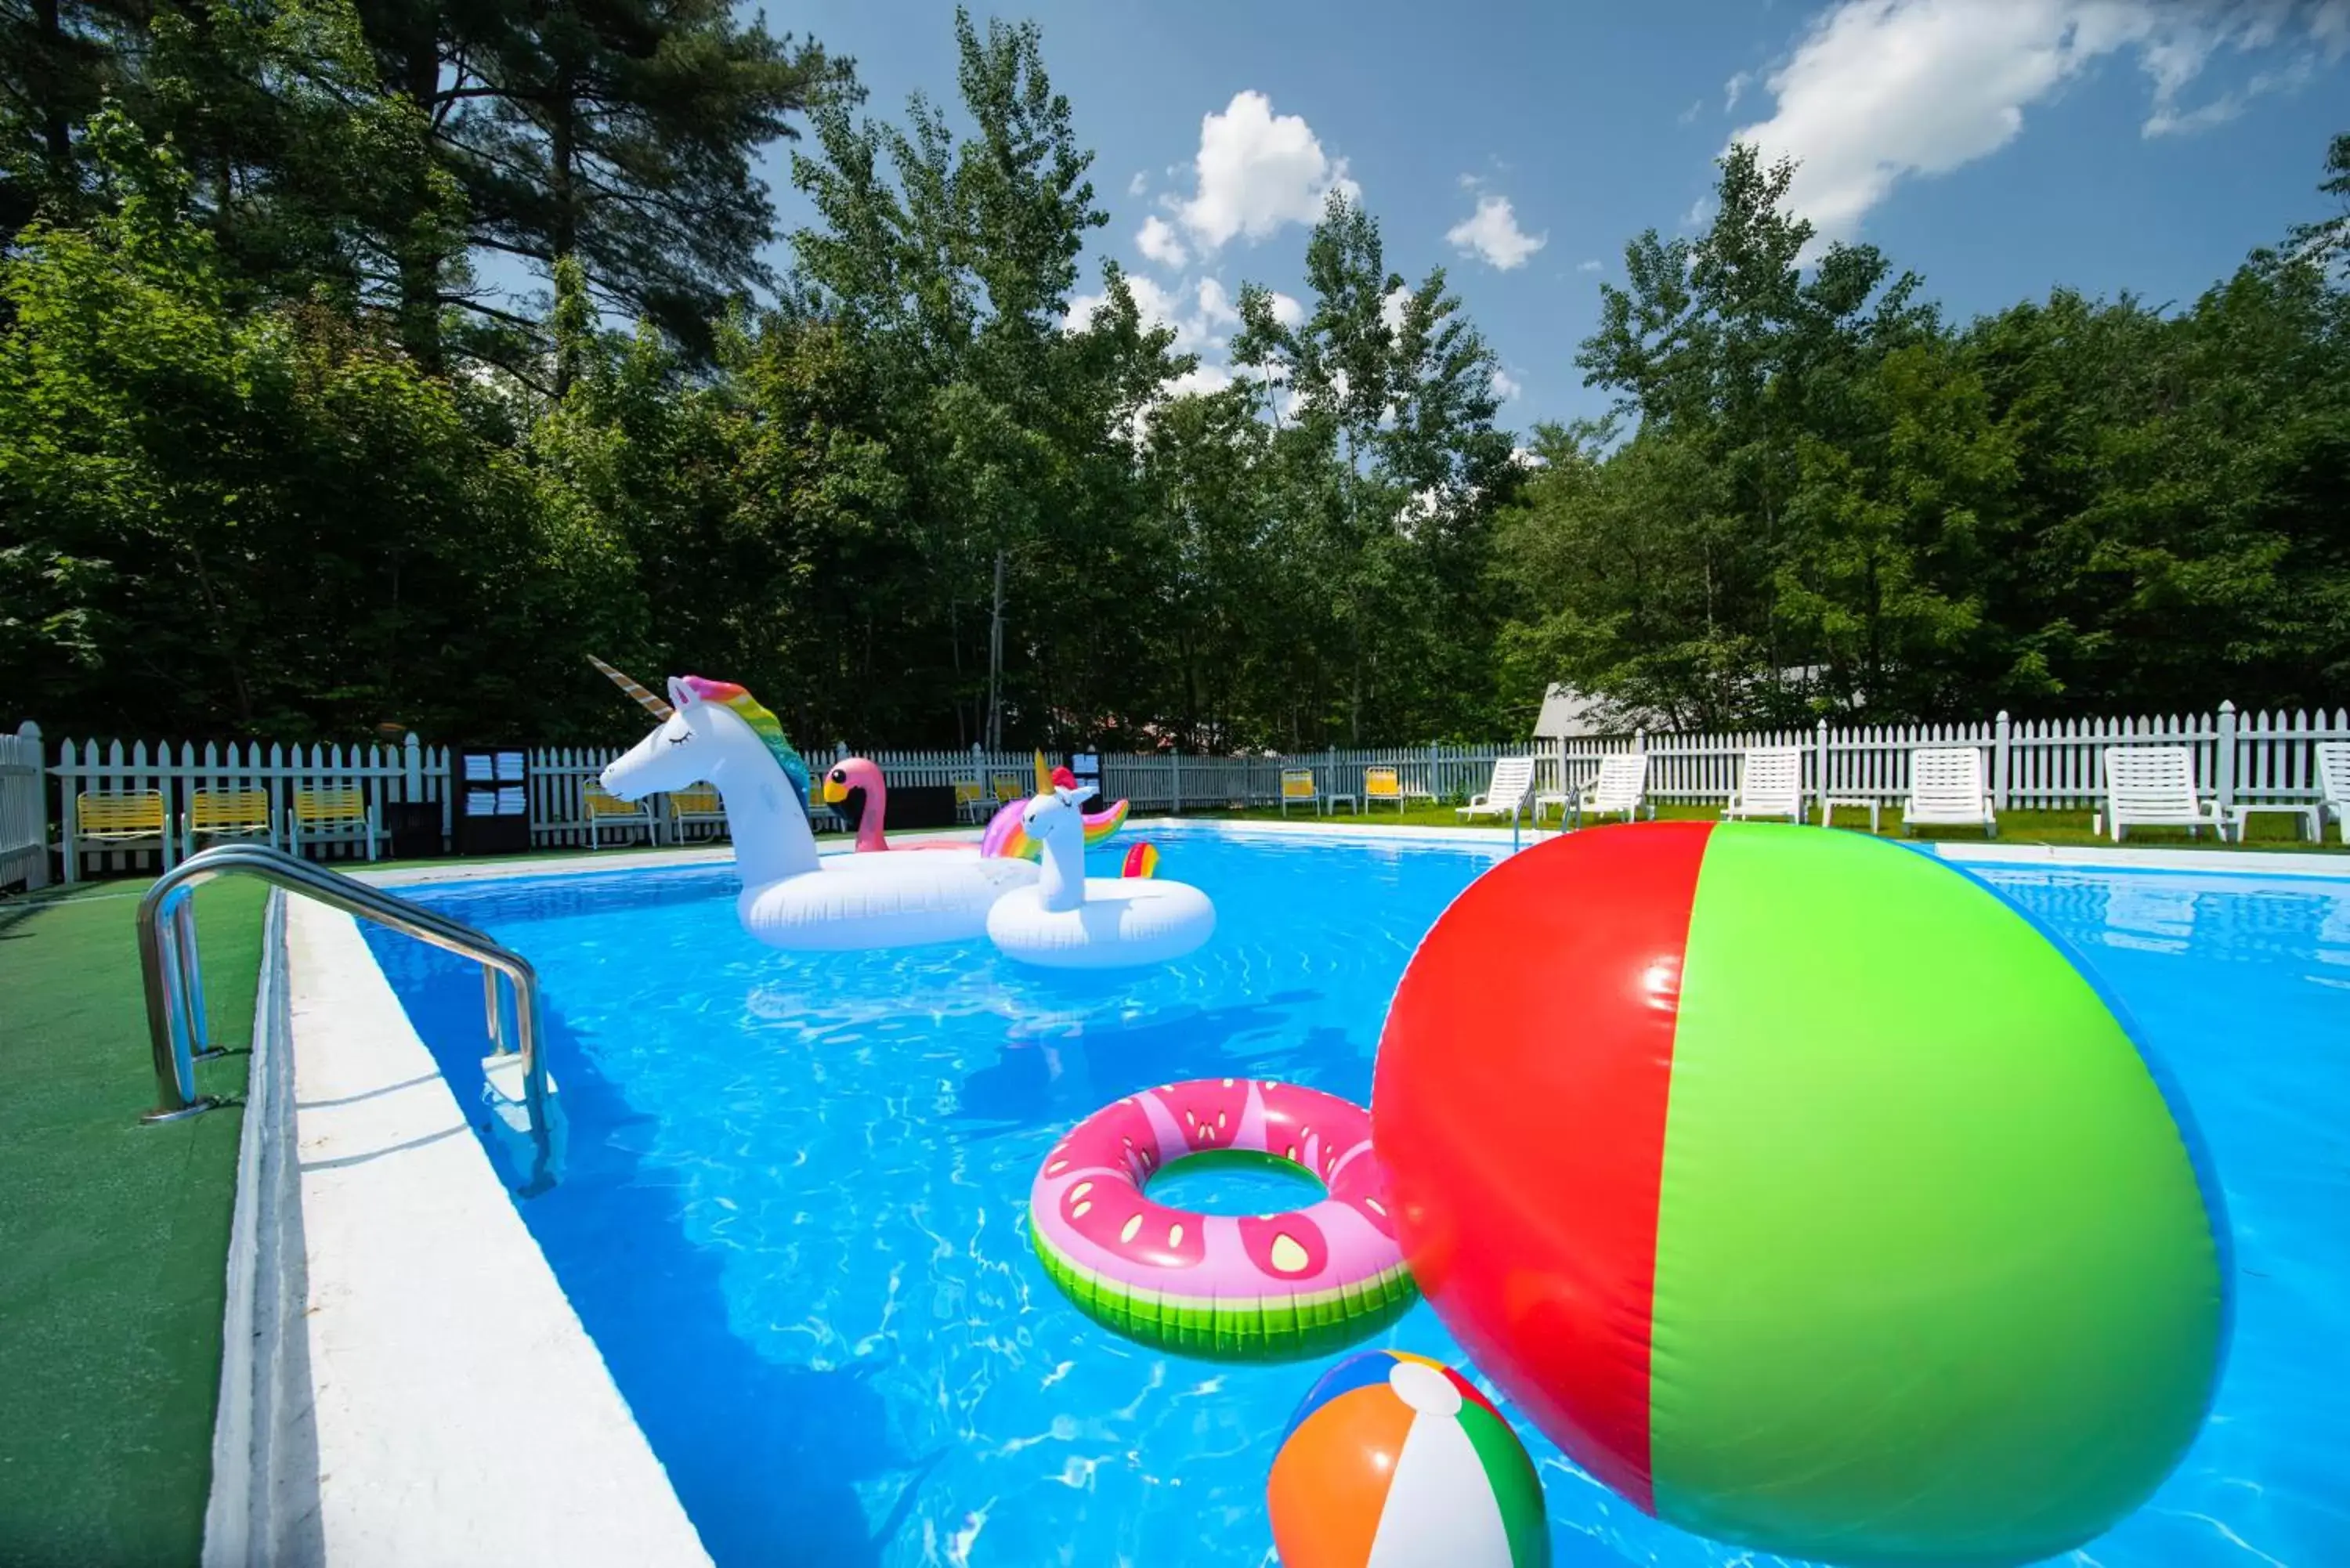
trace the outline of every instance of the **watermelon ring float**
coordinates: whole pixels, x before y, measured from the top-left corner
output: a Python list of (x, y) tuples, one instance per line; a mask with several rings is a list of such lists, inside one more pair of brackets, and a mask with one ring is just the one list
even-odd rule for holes
[[(1401, 1315), (1417, 1297), (1398, 1243), (1367, 1110), (1337, 1096), (1292, 1085), (1228, 1077), (1175, 1083), (1121, 1099), (1081, 1121), (1047, 1156), (1031, 1189), (1031, 1237), (1049, 1277), (1089, 1318), (1152, 1347), (1213, 1359), (1276, 1362), (1322, 1355), (1352, 1345)], [(1157, 1203), (1146, 1195), (1147, 1183), (1175, 1162), (1203, 1158), (1274, 1163), (1318, 1180), (1328, 1196), (1305, 1210), (1258, 1216), (1211, 1215)]]

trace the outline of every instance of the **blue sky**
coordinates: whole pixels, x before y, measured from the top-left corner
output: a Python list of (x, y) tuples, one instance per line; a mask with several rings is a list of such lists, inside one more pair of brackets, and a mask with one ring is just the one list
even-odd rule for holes
[[(2321, 214), (2316, 185), (2328, 138), (2350, 128), (2350, 0), (1669, 0), (1666, 3), (1244, 5), (1233, 0), (1034, 0), (989, 14), (1039, 22), (1055, 87), (1070, 98), (1109, 225), (1097, 233), (1086, 278), (1110, 254), (1140, 278), (1145, 305), (1175, 323), (1213, 380), (1230, 324), (1223, 310), (1244, 279), (1298, 295), (1307, 222), (1332, 181), (1350, 181), (1381, 223), (1391, 265), (1415, 281), (1440, 264), (1501, 357), (1512, 389), (1502, 418), (1516, 429), (1603, 409), (1572, 360), (1596, 317), (1600, 280), (1620, 278), (1623, 243), (1644, 228), (1690, 233), (1725, 141), (1740, 132), (1803, 160), (1796, 201), (1831, 234), (1877, 243), (1958, 315), (1989, 309), (2062, 286), (2185, 303), (2292, 223)], [(768, 20), (855, 57), (874, 114), (898, 119), (910, 90), (953, 99), (952, 6), (879, 0), (803, 0), (767, 10)], [(808, 216), (779, 151), (765, 165), (787, 231)]]

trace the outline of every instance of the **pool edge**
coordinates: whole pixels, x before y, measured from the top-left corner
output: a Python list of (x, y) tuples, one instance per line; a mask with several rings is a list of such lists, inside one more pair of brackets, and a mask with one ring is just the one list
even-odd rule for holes
[[(2338, 880), (2350, 879), (2350, 856), (2295, 852), (2114, 847), (1887, 839), (1959, 865), (2011, 865), (2111, 870), (2158, 870)], [(1479, 849), (1499, 861), (1511, 852), (1509, 837), (1497, 828), (1363, 826), (1136, 816), (1125, 825), (1128, 835), (1149, 832), (1191, 836)], [(624, 861), (587, 852), (569, 857), (458, 865), (422, 865), (383, 870), (351, 868), (350, 875), (384, 887), (401, 887), (570, 877), (629, 871), (720, 867), (733, 864), (730, 844), (632, 856)], [(1529, 848), (1562, 836), (1556, 827), (1524, 832), (1520, 846)], [(978, 831), (956, 828), (922, 836), (937, 841), (976, 841)], [(855, 853), (851, 845), (841, 843), (823, 846), (826, 855)]]
[[(660, 1463), (352, 918), (301, 900), (287, 900), (271, 954), (283, 1005), (270, 1007), (269, 1059), (254, 1064), (277, 1080), (250, 1147), (275, 1147), (280, 1166), (240, 1168), (239, 1189), (254, 1189), (252, 1222), (231, 1250), (232, 1285), (252, 1310), (234, 1305), (224, 1333), (244, 1333), (233, 1411), (227, 1370), (214, 1454), (230, 1451), (208, 1512), (205, 1563), (251, 1560), (257, 1532), (271, 1561), (561, 1561), (578, 1563), (707, 1565), (711, 1560)], [(272, 1297), (294, 1309), (269, 1344)], [(292, 1238), (271, 1257), (272, 1236)]]

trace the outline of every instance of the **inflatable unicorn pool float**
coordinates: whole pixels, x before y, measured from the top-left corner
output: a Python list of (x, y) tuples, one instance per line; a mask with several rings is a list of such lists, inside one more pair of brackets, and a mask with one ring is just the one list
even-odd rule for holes
[(819, 854), (807, 815), (808, 770), (773, 715), (739, 685), (689, 675), (669, 680), (667, 702), (598, 661), (599, 666), (661, 722), (657, 728), (601, 772), (603, 789), (625, 802), (706, 782), (720, 794), (743, 886), (736, 904), (741, 923), (758, 940), (785, 950), (838, 951), (974, 940), (984, 932), (990, 908), (1006, 893), (1035, 885), (1042, 874), (1038, 864), (1016, 857), (973, 854)]
[[(882, 768), (869, 758), (845, 757), (826, 774), (821, 791), (824, 803), (836, 808), (854, 825), (856, 851), (866, 854), (904, 850), (951, 854), (972, 859), (989, 854), (988, 844), (999, 846), (996, 851), (1035, 860), (1042, 847), (1035, 840), (1012, 834), (1001, 826), (1016, 818), (1026, 802), (1014, 801), (1001, 807), (979, 846), (959, 842), (890, 845), (884, 836), (888, 794)], [(1103, 812), (1084, 815), (1085, 843), (1089, 847), (1102, 843), (1118, 831), (1128, 816), (1129, 803), (1122, 798)], [(1050, 788), (1041, 752), (1036, 756), (1039, 792)], [(1055, 776), (1067, 775), (1065, 768)]]
[(1086, 877), (1084, 857), (1088, 828), (1081, 806), (1094, 793), (1092, 786), (1056, 784), (1041, 778), (1037, 796), (1000, 812), (983, 844), (983, 855), (1024, 863), (1033, 844), (1043, 867), (1036, 883), (1006, 892), (987, 912), (987, 937), (1006, 955), (1024, 963), (1056, 969), (1097, 970), (1148, 964), (1181, 957), (1200, 948), (1214, 933), (1216, 910), (1205, 893), (1193, 886), (1155, 878), (1156, 850), (1147, 844), (1136, 844), (1125, 860), (1126, 875), (1114, 878)]

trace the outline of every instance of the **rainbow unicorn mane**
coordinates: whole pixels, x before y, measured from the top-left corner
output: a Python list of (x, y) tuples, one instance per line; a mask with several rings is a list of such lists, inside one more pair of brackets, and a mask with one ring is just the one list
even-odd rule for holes
[[(1042, 851), (1041, 843), (1026, 834), (1022, 825), (1023, 801), (1013, 801), (1000, 808), (983, 835), (981, 852), (983, 858), (1039, 858)], [(1091, 848), (1120, 829), (1130, 810), (1130, 802), (1121, 798), (1101, 813), (1082, 815), (1085, 845)]]
[(680, 678), (682, 684), (702, 701), (719, 703), (733, 712), (747, 724), (777, 763), (794, 789), (804, 815), (809, 811), (810, 776), (806, 763), (786, 740), (778, 719), (740, 685), (688, 675)]

